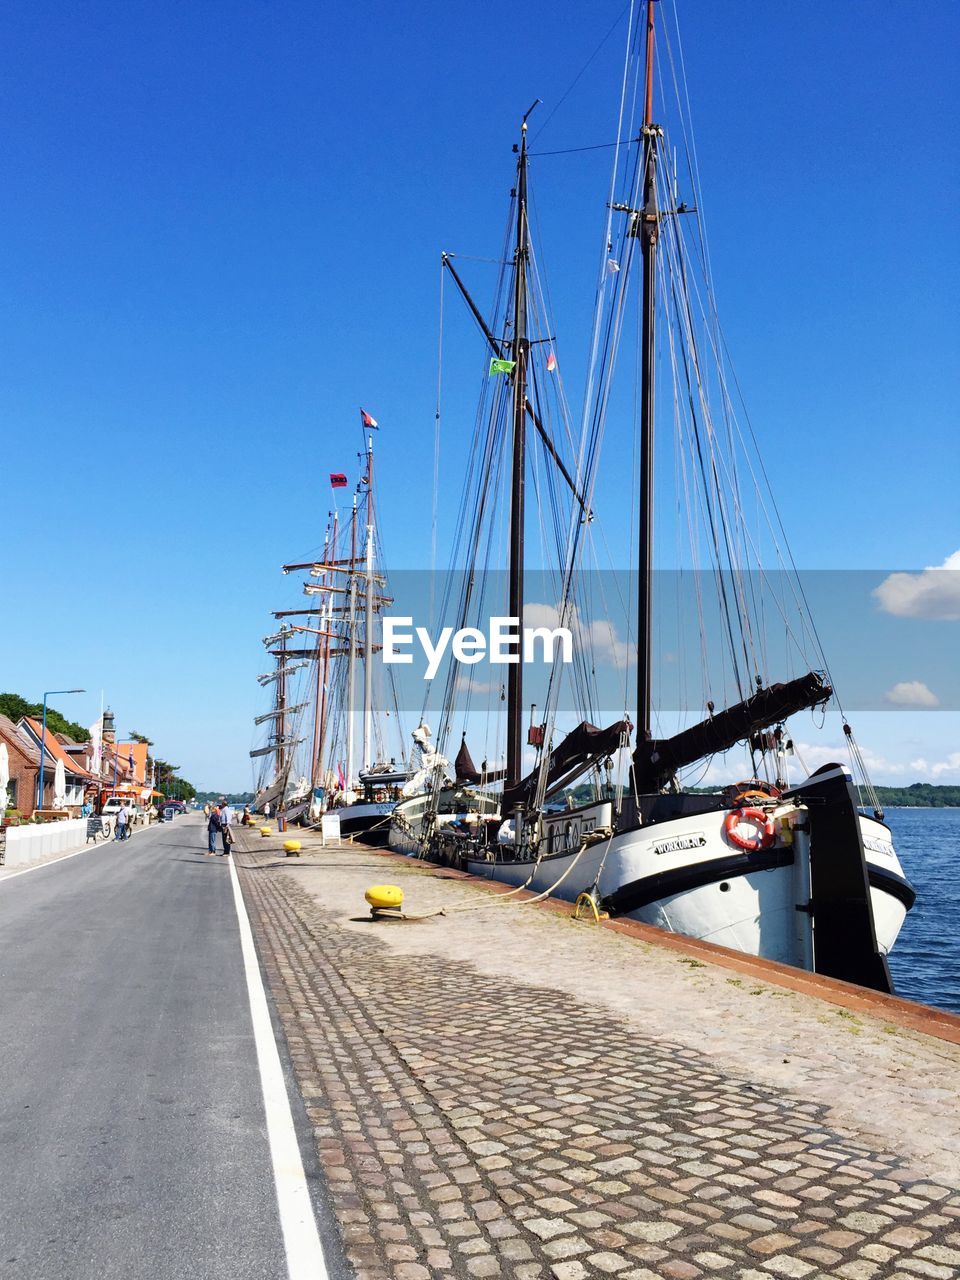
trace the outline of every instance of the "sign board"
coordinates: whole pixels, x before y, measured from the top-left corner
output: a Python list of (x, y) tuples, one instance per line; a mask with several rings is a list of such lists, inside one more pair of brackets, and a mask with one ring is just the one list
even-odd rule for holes
[(324, 813), (321, 817), (321, 827), (322, 845), (326, 847), (327, 841), (339, 843), (341, 839), (340, 820), (340, 816), (338, 812)]
[(86, 841), (95, 840), (103, 833), (103, 820), (101, 816), (95, 815), (87, 817), (86, 828)]

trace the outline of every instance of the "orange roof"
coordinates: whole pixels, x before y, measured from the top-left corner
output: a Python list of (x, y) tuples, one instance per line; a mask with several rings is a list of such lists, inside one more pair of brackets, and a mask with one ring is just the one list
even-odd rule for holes
[(129, 773), (128, 757), (133, 756), (134, 762), (133, 776), (141, 785), (145, 785), (147, 781), (147, 760), (149, 747), (148, 743), (132, 742), (122, 742), (117, 744), (117, 750), (121, 760), (126, 764)]
[(55, 762), (63, 761), (65, 771), (81, 778), (91, 779), (95, 776), (67, 753), (55, 734), (48, 730), (44, 737), (41, 723), (25, 715), (24, 722), (29, 726), (38, 743), (43, 737), (44, 751)]

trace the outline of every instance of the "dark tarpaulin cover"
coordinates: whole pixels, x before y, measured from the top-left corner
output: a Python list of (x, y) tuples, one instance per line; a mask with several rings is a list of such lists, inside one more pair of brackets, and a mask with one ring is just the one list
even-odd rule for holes
[[(626, 721), (619, 721), (605, 728), (600, 728), (584, 721), (566, 737), (551, 754), (545, 795), (549, 796), (561, 786), (568, 784), (598, 760), (615, 753), (618, 749), (624, 734), (629, 732), (632, 726)], [(529, 805), (536, 791), (539, 770), (535, 769), (515, 786), (504, 790), (503, 812), (507, 813), (515, 804), (522, 802)]]
[(716, 753), (726, 751), (740, 741), (747, 740), (753, 732), (781, 721), (798, 711), (826, 702), (832, 694), (832, 689), (819, 673), (811, 672), (794, 680), (760, 689), (749, 698), (667, 739), (655, 739), (638, 743), (634, 752), (635, 786), (639, 793), (656, 792), (681, 768)]

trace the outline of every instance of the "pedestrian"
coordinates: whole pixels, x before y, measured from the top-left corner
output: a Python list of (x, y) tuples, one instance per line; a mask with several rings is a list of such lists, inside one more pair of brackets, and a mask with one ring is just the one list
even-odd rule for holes
[(216, 841), (217, 833), (221, 831), (220, 812), (219, 807), (215, 803), (211, 808), (209, 813), (207, 825), (208, 835), (208, 852), (207, 856), (215, 855), (217, 851), (216, 846)]
[(268, 801), (264, 806), (263, 812), (266, 819), (269, 819), (271, 814), (271, 806)]
[(229, 853), (233, 837), (230, 828), (233, 817), (229, 802), (222, 796), (219, 801), (222, 848), (222, 853), (225, 855)]
[(252, 821), (249, 806), (244, 805), (241, 821), (241, 825), (246, 826), (252, 825)]
[(229, 855), (234, 839), (231, 829), (231, 819), (232, 815), (229, 805), (224, 805), (221, 811), (221, 827), (222, 851), (223, 855)]
[(115, 840), (123, 841), (128, 837), (129, 817), (129, 813), (125, 802), (123, 802), (117, 814), (116, 823), (116, 831)]

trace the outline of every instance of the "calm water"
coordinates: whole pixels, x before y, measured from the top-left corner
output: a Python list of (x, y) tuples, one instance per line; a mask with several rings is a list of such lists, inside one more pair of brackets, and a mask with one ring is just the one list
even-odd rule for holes
[(885, 821), (889, 825), (904, 872), (917, 892), (917, 901), (908, 916), (889, 960), (897, 995), (960, 1013), (960, 893), (953, 873), (960, 868), (960, 809), (892, 809), (886, 811)]

